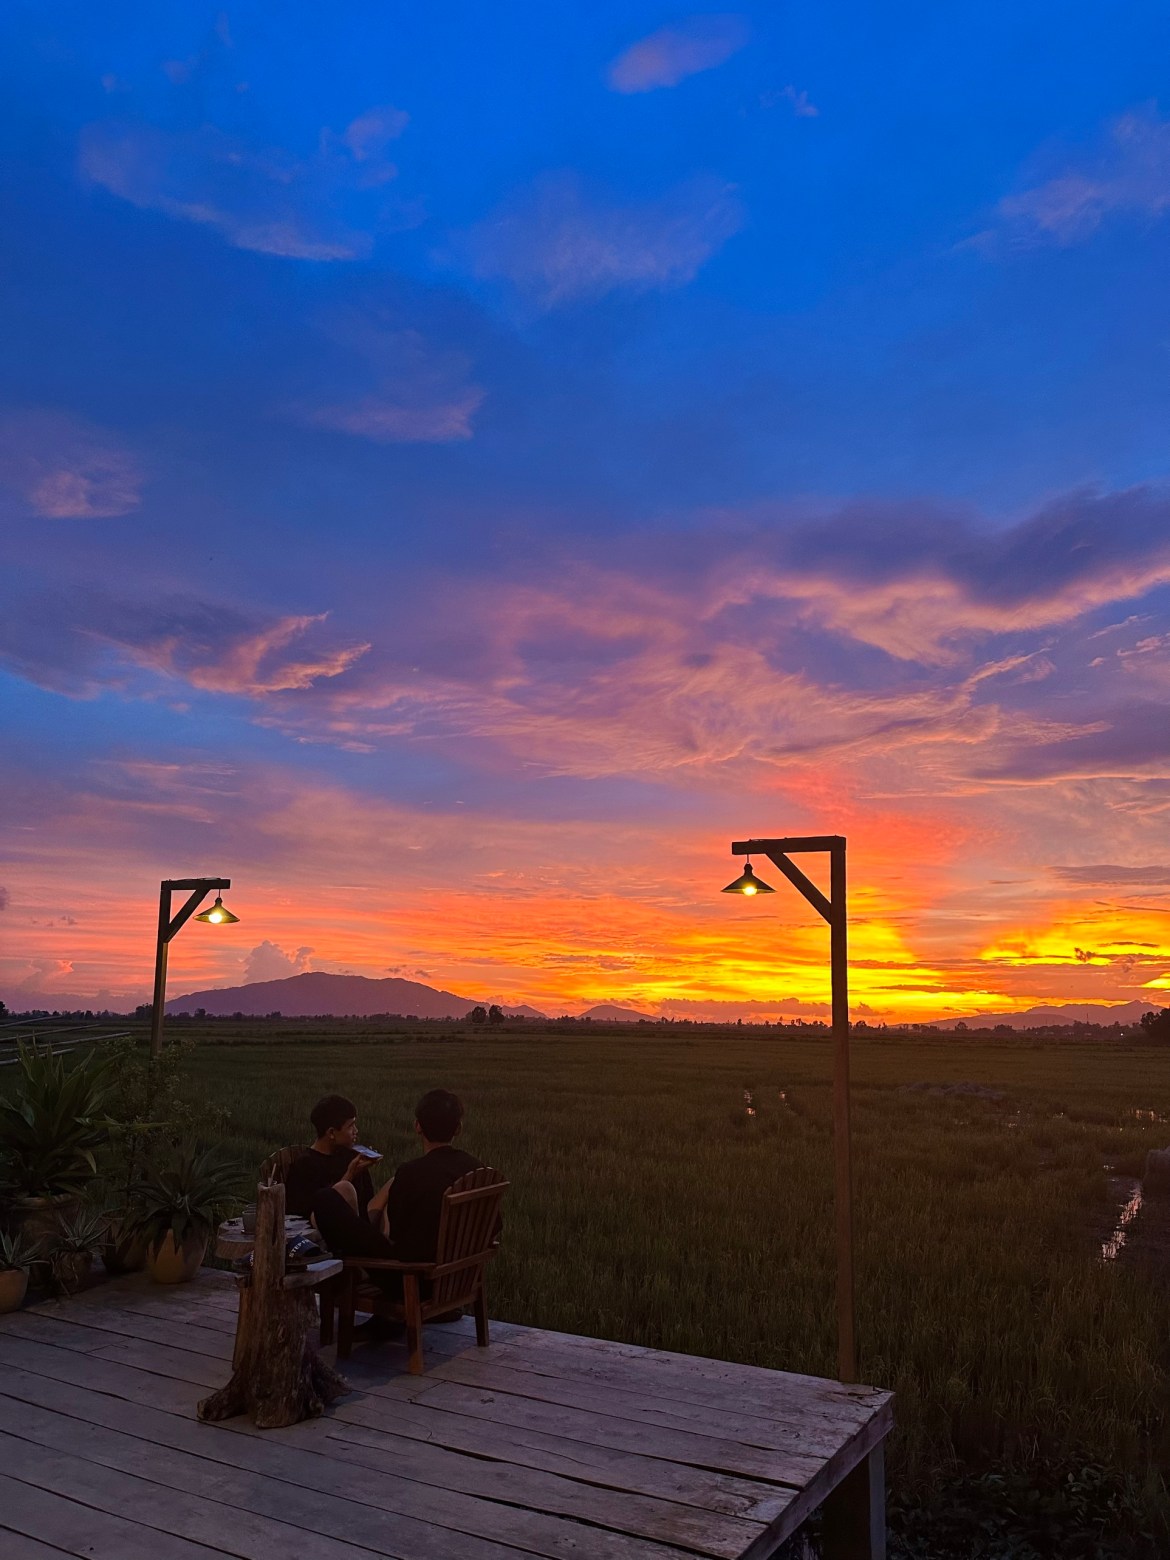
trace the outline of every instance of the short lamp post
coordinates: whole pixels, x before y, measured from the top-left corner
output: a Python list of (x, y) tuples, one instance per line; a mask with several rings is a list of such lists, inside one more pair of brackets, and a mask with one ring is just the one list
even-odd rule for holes
[[(221, 891), (231, 888), (231, 881), (223, 878), (196, 878), (179, 880), (165, 880), (161, 882), (151, 1029), (150, 1052), (152, 1059), (161, 1055), (168, 953), (169, 944), (210, 893), (215, 892), (217, 896), (212, 907), (194, 916), (197, 921), (212, 925), (237, 923), (239, 918), (223, 905)], [(175, 891), (186, 891), (190, 895), (179, 910), (172, 915), (171, 908), (172, 896)]]
[[(834, 1060), (833, 1111), (837, 1277), (838, 1378), (849, 1383), (857, 1380), (853, 1254), (852, 1187), (850, 1127), (850, 1065), (846, 885), (846, 839), (842, 835), (757, 839), (732, 843), (732, 855), (762, 855), (771, 861), (830, 925), (831, 1005)], [(828, 898), (790, 858), (803, 853), (828, 853), (830, 864), (830, 893)], [(742, 875), (723, 890), (750, 897), (775, 891), (755, 875), (749, 860)]]

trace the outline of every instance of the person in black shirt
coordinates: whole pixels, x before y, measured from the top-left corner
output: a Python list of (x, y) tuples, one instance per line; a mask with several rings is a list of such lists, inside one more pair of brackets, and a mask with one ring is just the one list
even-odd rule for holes
[[(330, 1250), (338, 1256), (384, 1258), (409, 1262), (428, 1262), (434, 1260), (444, 1192), (459, 1178), (482, 1163), (472, 1155), (454, 1147), (452, 1141), (461, 1129), (464, 1111), (461, 1100), (448, 1090), (431, 1090), (417, 1103), (415, 1126), (424, 1154), (401, 1165), (386, 1187), (387, 1236), (359, 1216), (352, 1197), (337, 1185), (319, 1191), (313, 1202), (313, 1217)], [(369, 1276), (394, 1298), (401, 1297), (401, 1275), (373, 1270)]]
[(357, 1217), (369, 1222), (372, 1228), (384, 1230), (384, 1212), (390, 1184), (375, 1193), (367, 1159), (354, 1153), (358, 1135), (356, 1106), (348, 1098), (332, 1094), (316, 1103), (310, 1116), (316, 1135), (314, 1143), (290, 1166), (285, 1175), (286, 1212), (306, 1217), (313, 1215), (315, 1200), (321, 1191), (337, 1186)]
[(435, 1089), (423, 1096), (415, 1110), (415, 1130), (422, 1143), (422, 1155), (399, 1166), (392, 1180), (386, 1204), (388, 1232), (400, 1261), (429, 1262), (434, 1260), (444, 1192), (458, 1179), (481, 1165), (480, 1160), (452, 1144), (462, 1127), (464, 1108), (459, 1098), (448, 1090)]

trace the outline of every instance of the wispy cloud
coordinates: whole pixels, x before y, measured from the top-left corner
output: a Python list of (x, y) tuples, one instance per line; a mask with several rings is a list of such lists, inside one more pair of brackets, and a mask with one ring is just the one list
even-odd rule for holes
[(609, 65), (608, 78), (612, 90), (629, 94), (676, 86), (685, 79), (723, 64), (745, 45), (750, 32), (746, 20), (740, 15), (723, 14), (696, 16), (656, 31), (630, 45)]
[(409, 114), (388, 104), (365, 111), (348, 125), (341, 138), (359, 163), (375, 162), (381, 158), (392, 141), (400, 137), (409, 123)]
[(350, 318), (331, 333), (346, 358), (349, 382), (360, 387), (364, 393), (350, 393), (343, 399), (301, 403), (294, 414), (311, 424), (385, 443), (447, 443), (467, 440), (473, 436), (473, 419), (484, 399), (484, 389), (469, 381), (470, 365), (464, 354), (436, 349), (417, 331), (383, 326), (375, 318)]
[(548, 309), (579, 300), (594, 299), (617, 290), (640, 292), (684, 286), (742, 225), (744, 215), (732, 187), (714, 179), (698, 178), (654, 202), (621, 202), (588, 194), (571, 174), (546, 177), (535, 189), (502, 209), (475, 230), (471, 239), (474, 269), (481, 277), (505, 279), (538, 307)]
[[(320, 680), (340, 676), (368, 651), (368, 644), (312, 644), (315, 629), (326, 621), (327, 614), (289, 615), (266, 620), (235, 608), (182, 596), (155, 602), (130, 602), (92, 590), (41, 598), (28, 595), (8, 610), (0, 624), (0, 663), (37, 684), (75, 694), (89, 694), (102, 687), (129, 687), (133, 668), (207, 692), (256, 697), (309, 689)], [(312, 648), (292, 650), (306, 640)]]
[(88, 519), (120, 516), (138, 507), (144, 477), (136, 460), (108, 433), (81, 420), (50, 410), (23, 410), (0, 414), (0, 483), (17, 494), (31, 512), (46, 519)]
[(409, 225), (414, 218), (387, 206), (379, 191), (398, 171), (383, 155), (390, 141), (404, 129), (408, 116), (385, 106), (358, 117), (340, 135), (324, 130), (312, 155), (299, 158), (280, 148), (258, 148), (207, 123), (193, 131), (171, 131), (143, 122), (108, 120), (88, 125), (81, 134), (79, 161), (84, 178), (135, 206), (215, 229), (234, 247), (287, 258), (317, 261), (351, 260), (370, 253), (376, 228)]
[(1110, 124), (1096, 147), (1082, 155), (1071, 157), (1057, 173), (1001, 200), (997, 208), (998, 226), (978, 240), (986, 246), (999, 237), (1019, 243), (1071, 245), (1091, 237), (1112, 215), (1160, 218), (1170, 209), (1170, 121), (1160, 117), (1154, 106), (1148, 106), (1125, 113)]

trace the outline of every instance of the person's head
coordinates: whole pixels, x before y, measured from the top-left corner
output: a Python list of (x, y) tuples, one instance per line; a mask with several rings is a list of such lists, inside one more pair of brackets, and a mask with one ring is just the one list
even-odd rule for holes
[(340, 1095), (330, 1095), (320, 1100), (309, 1115), (318, 1141), (326, 1143), (332, 1148), (351, 1148), (356, 1144), (358, 1135), (356, 1114), (356, 1107), (352, 1101)]
[(434, 1089), (425, 1094), (418, 1102), (415, 1113), (417, 1132), (430, 1144), (449, 1144), (460, 1130), (463, 1122), (464, 1109), (461, 1101), (454, 1093), (443, 1089)]

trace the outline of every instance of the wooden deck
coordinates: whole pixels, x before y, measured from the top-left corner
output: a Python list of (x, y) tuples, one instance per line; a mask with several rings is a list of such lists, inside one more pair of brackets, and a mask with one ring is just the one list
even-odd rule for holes
[(469, 1324), (427, 1327), (427, 1375), (412, 1379), (400, 1344), (359, 1347), (343, 1369), (356, 1390), (321, 1418), (284, 1430), (260, 1432), (243, 1419), (212, 1426), (195, 1422), (195, 1401), (228, 1378), (235, 1321), (235, 1287), (225, 1275), (205, 1271), (194, 1284), (168, 1290), (134, 1277), (0, 1319), (0, 1554), (7, 1560), (84, 1556), (97, 1560), (205, 1560), (216, 1554), (255, 1560), (517, 1560), (522, 1555), (567, 1560), (765, 1560), (824, 1499), (836, 1555), (881, 1555), (880, 1448), (892, 1420), (890, 1395), (867, 1388), (495, 1323), (491, 1349), (477, 1351)]

